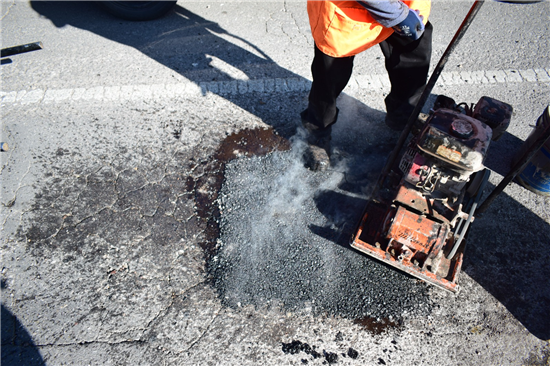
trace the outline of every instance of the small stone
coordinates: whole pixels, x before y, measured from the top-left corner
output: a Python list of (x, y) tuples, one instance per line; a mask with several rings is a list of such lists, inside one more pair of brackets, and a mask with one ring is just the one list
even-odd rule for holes
[(355, 359), (357, 359), (359, 354), (357, 351), (350, 347), (348, 350), (347, 354), (350, 358)]

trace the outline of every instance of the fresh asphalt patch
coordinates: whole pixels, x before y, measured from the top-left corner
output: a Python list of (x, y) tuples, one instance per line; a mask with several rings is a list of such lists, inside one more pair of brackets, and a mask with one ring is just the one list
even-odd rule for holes
[(378, 170), (372, 169), (390, 152), (384, 149), (340, 161), (334, 169), (323, 173), (313, 173), (302, 166), (301, 153), (304, 143), (296, 139), (290, 151), (276, 152), (264, 157), (241, 158), (232, 161), (226, 166), (225, 179), (219, 198), (221, 226), (218, 253), (212, 259), (211, 267), (215, 285), (225, 304), (236, 307), (244, 305), (264, 306), (268, 304), (283, 305), (291, 311), (310, 306), (315, 314), (325, 313), (352, 319), (374, 318), (399, 322), (404, 312), (429, 313), (429, 301), (425, 284), (389, 268), (354, 251), (347, 244), (364, 208), (369, 191), (361, 192), (372, 184)]

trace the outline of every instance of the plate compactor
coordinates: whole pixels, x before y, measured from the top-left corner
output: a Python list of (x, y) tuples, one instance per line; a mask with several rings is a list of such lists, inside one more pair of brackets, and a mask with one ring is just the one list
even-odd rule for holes
[(482, 97), (475, 106), (458, 105), (450, 98), (439, 95), (430, 114), (419, 119), (423, 125), (410, 141), (400, 159), (391, 169), (383, 185), (367, 206), (357, 230), (352, 238), (351, 246), (356, 249), (410, 274), (452, 292), (458, 291), (457, 281), (463, 259), (465, 236), (472, 221), (485, 184), (489, 177), (489, 171), (483, 165), (491, 140), (497, 140), (509, 125), (513, 107), (507, 104), (488, 97)]
[(509, 121), (511, 107), (489, 98), (482, 98), (474, 108), (460, 107), (450, 98), (438, 97), (433, 109), (418, 133), (406, 144), (413, 129), (421, 123), (420, 112), (451, 54), (478, 12), (483, 2), (475, 1), (435, 68), (395, 147), (389, 157), (350, 243), (352, 247), (385, 263), (452, 292), (458, 292), (457, 280), (463, 260), (464, 238), (474, 217), (474, 213), (485, 183), (488, 179), (488, 170), (484, 169), (483, 162), (493, 135), (499, 136), (486, 122), (491, 121), (495, 131), (503, 129)]
[(512, 168), (481, 204), (480, 199), (491, 172), (482, 165), (488, 153), (490, 142), (498, 139), (509, 125), (513, 107), (505, 103), (488, 97), (482, 97), (477, 104), (470, 106), (463, 103), (457, 105), (453, 99), (443, 96), (438, 96), (429, 114), (424, 116), (420, 113), (449, 57), (480, 9), (484, 1), (475, 1), (466, 17), (436, 66), (418, 102), (385, 165), (350, 243), (352, 247), (404, 272), (454, 293), (459, 289), (457, 282), (463, 260), (466, 236), (475, 215), (479, 216), (516, 176), (525, 169), (530, 162), (550, 139), (550, 105), (537, 121), (537, 127), (525, 142)]

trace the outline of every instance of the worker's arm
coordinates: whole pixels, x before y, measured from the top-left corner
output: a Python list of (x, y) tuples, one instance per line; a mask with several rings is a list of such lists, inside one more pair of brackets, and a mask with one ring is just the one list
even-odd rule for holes
[(378, 23), (387, 28), (393, 28), (398, 35), (415, 40), (420, 38), (424, 31), (424, 25), (422, 21), (422, 17), (415, 11), (408, 8), (402, 1), (396, 0), (357, 0), (370, 14)]

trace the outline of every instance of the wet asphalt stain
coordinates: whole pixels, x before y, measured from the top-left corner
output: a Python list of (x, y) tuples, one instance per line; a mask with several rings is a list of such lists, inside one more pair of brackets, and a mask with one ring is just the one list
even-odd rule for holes
[[(181, 175), (177, 168), (159, 165), (147, 167), (122, 168), (123, 162), (116, 162), (88, 172), (83, 169), (67, 173), (64, 168), (55, 168), (45, 188), (36, 196), (30, 212), (37, 216), (28, 228), (20, 227), (19, 234), (34, 254), (39, 255), (46, 249), (60, 248), (69, 253), (82, 253), (83, 246), (91, 235), (99, 236), (115, 246), (116, 241), (149, 240), (155, 243), (160, 252), (165, 245), (179, 242), (181, 238), (198, 234), (197, 221), (193, 206), (193, 193), (187, 182), (188, 177)], [(192, 156), (182, 155), (189, 171), (201, 163), (194, 161)]]
[(397, 321), (392, 321), (387, 318), (377, 319), (369, 317), (364, 317), (360, 318), (354, 320), (354, 323), (361, 326), (363, 329), (367, 330), (371, 333), (377, 335), (381, 334), (388, 330), (393, 328), (398, 329), (400, 325)]
[[(321, 352), (317, 351), (318, 347), (315, 345), (311, 346), (307, 343), (304, 343), (298, 340), (294, 340), (289, 343), (282, 343), (282, 351), (286, 354), (298, 354), (301, 352), (303, 352), (311, 357), (311, 359), (301, 359), (302, 364), (308, 364), (310, 360), (313, 360), (324, 358), (323, 364), (334, 364), (338, 363), (339, 357), (338, 353), (329, 351), (323, 349)], [(359, 353), (355, 350), (349, 346), (347, 352), (340, 353), (340, 357), (344, 358), (348, 357), (352, 359), (356, 359), (359, 357)]]
[[(236, 157), (265, 155), (275, 150), (289, 149), (288, 141), (274, 133), (272, 129), (245, 130), (227, 137), (222, 143), (212, 158), (195, 158), (202, 155), (193, 151), (177, 153), (173, 160), (180, 162), (180, 166), (164, 166), (162, 162), (151, 166), (127, 168), (122, 160), (88, 172), (85, 168), (63, 167), (63, 162), (48, 168), (46, 184), (36, 196), (30, 212), (39, 214), (40, 219), (26, 227), (20, 227), (18, 235), (38, 251), (41, 246), (58, 246), (63, 237), (72, 236), (77, 243), (82, 241), (81, 235), (89, 235), (84, 228), (94, 231), (109, 231), (111, 227), (126, 228), (125, 232), (142, 233), (149, 224), (156, 228), (147, 234), (160, 244), (184, 237), (179, 226), (186, 226), (185, 231), (192, 229), (185, 222), (196, 224), (198, 220), (205, 225), (200, 227), (206, 231), (206, 241), (201, 244), (209, 257), (219, 233), (217, 226), (219, 215), (215, 202), (223, 181), (225, 164)], [(59, 158), (72, 155), (68, 150), (59, 148), (54, 155)], [(113, 217), (109, 212), (117, 214), (120, 219), (112, 217), (113, 221), (98, 220), (96, 216)], [(179, 131), (173, 131), (174, 138), (178, 139), (181, 135)], [(124, 149), (118, 152), (122, 156), (128, 151)], [(137, 216), (140, 220), (132, 220), (131, 216)], [(184, 172), (192, 172), (187, 177)]]

